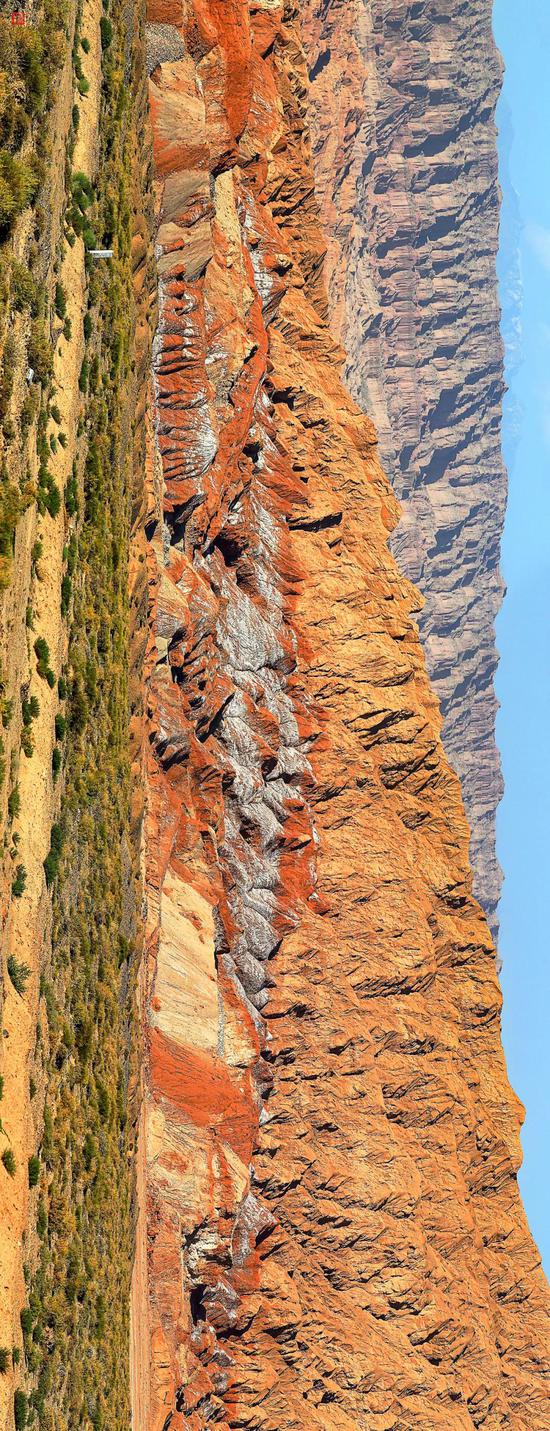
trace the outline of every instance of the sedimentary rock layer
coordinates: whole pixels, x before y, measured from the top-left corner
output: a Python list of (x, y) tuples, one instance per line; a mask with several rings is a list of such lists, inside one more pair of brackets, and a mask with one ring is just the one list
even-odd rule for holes
[(392, 544), (402, 570), (418, 585), (425, 599), (420, 626), (428, 667), (444, 714), (444, 743), (451, 762), (460, 775), (470, 827), (474, 887), (496, 936), (501, 874), (495, 849), (495, 812), (503, 790), (495, 738), (495, 618), (502, 596), (499, 556), (507, 487), (500, 442), (503, 369), (496, 267), (499, 209), (494, 111), (500, 88), (501, 65), (491, 31), (492, 0), (323, 0), (306, 0), (303, 9), (310, 82), (309, 109), (315, 156), (316, 183), (328, 245), (326, 270), (333, 324), (348, 351), (347, 381), (355, 397), (376, 422), (383, 464), (402, 504), (401, 520)]
[(306, 119), (307, 82), (295, 0), (188, 0), (178, 6), (150, 0), (150, 95), (156, 180), (159, 315), (153, 355), (147, 532), (151, 637), (146, 663), (149, 746), (146, 839), (148, 950), (142, 990), (146, 1058), (139, 1182), (141, 1195), (133, 1307), (133, 1389), (135, 1431), (222, 1428), (457, 1431), (477, 1426), (543, 1431), (545, 1285), (518, 1195), (520, 1108), (507, 1083), (500, 1039), (500, 996), (490, 935), (471, 891), (467, 828), (458, 784), (443, 755), (438, 704), (429, 687), (414, 614), (418, 599), (387, 548), (397, 506), (378, 459), (374, 430), (340, 384), (342, 357), (326, 326), (321, 274), (323, 256)]

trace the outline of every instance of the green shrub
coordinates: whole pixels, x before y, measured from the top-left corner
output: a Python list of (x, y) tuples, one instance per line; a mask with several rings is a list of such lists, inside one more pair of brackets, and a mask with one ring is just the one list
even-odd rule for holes
[(27, 1425), (28, 1417), (28, 1401), (24, 1392), (17, 1388), (14, 1395), (14, 1411), (15, 1431), (23, 1431)]
[(21, 800), (19, 786), (15, 784), (10, 793), (8, 799), (8, 812), (9, 820), (12, 821), (17, 818), (20, 812), (21, 804)]
[(51, 887), (59, 872), (59, 866), (63, 843), (63, 833), (61, 828), (58, 824), (54, 824), (51, 831), (50, 846), (50, 850), (44, 862), (44, 869), (47, 886)]
[(53, 480), (49, 487), (45, 500), (45, 505), (47, 510), (52, 518), (57, 517), (61, 508), (61, 496), (59, 488)]
[(32, 720), (37, 718), (39, 714), (39, 703), (36, 696), (33, 695), (29, 700), (23, 699), (22, 704), (22, 717), (24, 726), (28, 727), (32, 722)]
[(59, 747), (55, 745), (52, 754), (52, 770), (54, 781), (57, 777), (62, 766), (62, 756)]
[(15, 342), (12, 334), (7, 335), (4, 345), (0, 373), (0, 419), (5, 419), (13, 390), (16, 353)]
[(8, 1348), (0, 1347), (0, 1374), (6, 1374), (9, 1364), (10, 1357)]
[(81, 43), (82, 49), (86, 55), (90, 50), (90, 43), (88, 38), (84, 36), (81, 39)]
[(101, 42), (103, 51), (105, 50), (111, 45), (113, 34), (113, 29), (112, 24), (109, 18), (103, 15), (102, 14), (100, 21)]
[(92, 332), (92, 319), (90, 313), (86, 312), (84, 316), (83, 325), (84, 337), (86, 342), (88, 342), (91, 336)]
[(23, 158), (17, 158), (5, 149), (0, 149), (0, 230), (9, 230), (17, 218), (36, 196), (40, 180), (40, 168), (34, 155)]
[(73, 475), (68, 480), (65, 489), (65, 502), (67, 514), (72, 517), (78, 514), (78, 484), (76, 476), (73, 471)]
[(31, 973), (30, 969), (25, 963), (19, 963), (13, 955), (9, 955), (7, 961), (8, 974), (17, 993), (21, 995), (25, 993), (27, 983)]
[(89, 365), (86, 359), (84, 359), (81, 368), (79, 378), (79, 388), (81, 393), (85, 394), (88, 388), (89, 370)]
[(27, 1306), (22, 1308), (20, 1314), (20, 1320), (22, 1332), (26, 1336), (31, 1336), (33, 1325), (33, 1315), (30, 1307)]
[(44, 637), (38, 637), (34, 644), (34, 649), (37, 660), (37, 672), (45, 680), (50, 660), (50, 653), (48, 644)]
[(15, 877), (12, 883), (12, 895), (17, 898), (19, 898), (23, 895), (26, 884), (27, 875), (26, 870), (23, 864), (18, 864)]
[(58, 682), (58, 695), (60, 700), (65, 700), (67, 696), (67, 684), (66, 680), (64, 676), (60, 676)]
[(15, 1176), (16, 1166), (15, 1158), (12, 1150), (9, 1148), (2, 1153), (2, 1162), (7, 1172), (11, 1177)]
[(30, 729), (23, 728), (21, 735), (21, 748), (26, 757), (30, 759), (34, 752), (34, 741)]
[(65, 738), (66, 730), (66, 718), (61, 713), (57, 713), (55, 719), (55, 735), (57, 741), (61, 741)]
[(64, 618), (67, 614), (69, 609), (72, 590), (72, 583), (71, 578), (66, 572), (63, 576), (61, 586), (61, 613)]
[(88, 176), (81, 171), (77, 171), (72, 175), (71, 186), (72, 197), (83, 211), (94, 199), (94, 191), (92, 183)]
[(39, 1181), (40, 1173), (40, 1162), (37, 1155), (33, 1154), (29, 1159), (28, 1165), (29, 1187), (32, 1188), (36, 1187)]
[(65, 288), (61, 281), (56, 282), (55, 295), (55, 310), (57, 315), (60, 319), (64, 319), (66, 315), (67, 303), (67, 296)]
[(35, 379), (43, 386), (47, 386), (51, 378), (53, 370), (53, 358), (50, 340), (43, 320), (38, 318), (32, 322), (28, 348), (29, 365), (34, 371)]
[(40, 300), (40, 288), (26, 266), (14, 260), (12, 271), (12, 300), (17, 311), (22, 311), (26, 308), (30, 309), (32, 316), (36, 317)]
[(50, 415), (53, 421), (58, 425), (60, 425), (62, 420), (61, 414), (59, 408), (56, 404), (52, 404), (50, 408)]

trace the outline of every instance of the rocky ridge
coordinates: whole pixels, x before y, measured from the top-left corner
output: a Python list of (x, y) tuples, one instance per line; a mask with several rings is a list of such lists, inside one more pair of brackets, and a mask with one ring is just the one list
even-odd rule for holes
[(154, 144), (158, 302), (148, 436), (146, 533), (150, 637), (145, 663), (148, 738), (145, 861), (148, 930), (141, 997), (145, 1047), (138, 1239), (133, 1301), (133, 1423), (136, 1431), (242, 1427), (465, 1431), (474, 1427), (543, 1431), (547, 1290), (518, 1195), (520, 1107), (508, 1087), (500, 1039), (500, 998), (492, 939), (471, 890), (467, 828), (458, 782), (442, 753), (439, 706), (429, 685), (415, 618), (419, 599), (387, 548), (397, 506), (379, 462), (374, 428), (349, 398), (339, 376), (344, 356), (328, 331), (322, 273), (324, 258), (307, 124), (308, 82), (295, 0), (150, 0), (150, 105)]
[(347, 385), (376, 424), (382, 461), (403, 508), (392, 546), (402, 570), (418, 585), (426, 601), (419, 620), (427, 664), (444, 715), (444, 747), (461, 780), (470, 828), (474, 887), (496, 938), (501, 875), (496, 855), (495, 818), (503, 787), (495, 735), (496, 700), (493, 683), (497, 659), (494, 624), (503, 591), (498, 559), (508, 489), (500, 442), (503, 361), (496, 269), (499, 211), (495, 108), (500, 89), (501, 63), (491, 31), (491, 0), (330, 0), (306, 0), (303, 12), (310, 85), (308, 103), (314, 150), (316, 185), (328, 246), (326, 268), (332, 324), (347, 349)]

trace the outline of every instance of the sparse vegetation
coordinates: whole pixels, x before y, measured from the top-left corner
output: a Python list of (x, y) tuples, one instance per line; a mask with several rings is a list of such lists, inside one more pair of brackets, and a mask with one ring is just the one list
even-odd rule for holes
[[(131, 96), (125, 62), (122, 10), (113, 24), (105, 13), (101, 26), (104, 78), (100, 165), (95, 185), (77, 171), (71, 179), (66, 231), (69, 243), (79, 234), (89, 249), (97, 240), (115, 248), (116, 262), (99, 273), (88, 260), (90, 306), (83, 325), (86, 349), (82, 373), (77, 458), (63, 494), (52, 476), (62, 450), (61, 414), (51, 391), (50, 317), (43, 297), (19, 280), (20, 301), (28, 311), (34, 379), (30, 389), (38, 406), (38, 511), (56, 517), (64, 497), (67, 538), (60, 610), (71, 621), (68, 661), (58, 682), (44, 635), (31, 635), (37, 673), (67, 704), (55, 717), (54, 780), (63, 766), (61, 813), (53, 828), (44, 870), (53, 908), (53, 946), (42, 971), (40, 1016), (37, 1024), (36, 1117), (39, 1129), (41, 1093), (47, 1085), (42, 1148), (28, 1162), (29, 1187), (39, 1187), (35, 1202), (37, 1238), (28, 1245), (27, 1306), (23, 1313), (25, 1388), (14, 1414), (16, 1425), (40, 1425), (40, 1431), (73, 1431), (77, 1426), (126, 1431), (129, 1423), (127, 1357), (132, 1231), (130, 1175), (132, 1123), (127, 1117), (128, 1087), (132, 1085), (132, 979), (135, 931), (133, 926), (128, 725), (127, 553), (131, 467), (131, 422), (127, 421), (132, 330), (130, 148), (134, 143)], [(55, 290), (56, 333), (72, 338), (61, 280)], [(85, 94), (88, 81), (74, 61), (79, 91)], [(15, 525), (10, 522), (6, 541), (10, 561)], [(75, 105), (70, 161), (80, 117)], [(29, 720), (23, 731), (30, 735), (34, 718), (26, 691)], [(77, 26), (75, 49), (86, 54)], [(8, 396), (6, 417), (13, 414), (14, 401)], [(37, 578), (41, 552), (32, 558)], [(16, 769), (8, 777), (15, 792)]]

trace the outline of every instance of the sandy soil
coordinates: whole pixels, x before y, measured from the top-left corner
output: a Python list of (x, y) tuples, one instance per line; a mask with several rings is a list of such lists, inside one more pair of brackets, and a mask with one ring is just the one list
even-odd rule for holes
[[(18, 561), (25, 566), (29, 587), (30, 553), (34, 540), (41, 539), (44, 551), (39, 563), (42, 580), (32, 582), (31, 601), (34, 611), (34, 631), (25, 631), (25, 580), (20, 566), (15, 576), (10, 641), (19, 644), (23, 667), (29, 649), (30, 694), (36, 695), (41, 710), (32, 727), (35, 749), (30, 759), (21, 754), (19, 773), (21, 814), (16, 826), (21, 837), (17, 859), (28, 871), (24, 897), (12, 900), (4, 932), (5, 955), (12, 953), (32, 971), (25, 995), (19, 996), (6, 976), (0, 1068), (4, 1077), (4, 1095), (0, 1108), (5, 1134), (0, 1140), (0, 1153), (10, 1145), (16, 1158), (16, 1175), (11, 1179), (0, 1164), (0, 1346), (21, 1345), (20, 1310), (26, 1299), (23, 1265), (28, 1256), (28, 1226), (34, 1227), (37, 1193), (28, 1191), (28, 1158), (36, 1148), (36, 1131), (29, 1093), (29, 1077), (35, 1045), (42, 949), (50, 934), (50, 906), (42, 865), (50, 846), (50, 832), (59, 802), (59, 785), (53, 787), (51, 767), (58, 696), (37, 674), (33, 646), (36, 636), (44, 636), (49, 646), (52, 666), (58, 676), (66, 654), (67, 634), (60, 612), (60, 594), (66, 526), (63, 508), (55, 521), (47, 514), (41, 519), (35, 509), (25, 517), (25, 529), (18, 544)], [(67, 312), (73, 328), (70, 342), (60, 336), (54, 358), (55, 401), (62, 417), (60, 428), (68, 438), (66, 450), (59, 446), (49, 465), (62, 492), (70, 474), (76, 450), (76, 432), (81, 399), (77, 385), (83, 356), (82, 321), (86, 306), (84, 243), (78, 238), (73, 248), (66, 244), (60, 276), (67, 294)], [(100, 0), (84, 0), (82, 32), (90, 41), (90, 52), (82, 56), (84, 72), (91, 86), (88, 94), (80, 100), (81, 117), (73, 165), (92, 178), (97, 158), (97, 129), (100, 92), (101, 54), (99, 30)], [(68, 71), (60, 104), (58, 122), (59, 158), (62, 163), (73, 95)], [(0, 1431), (13, 1427), (13, 1378), (0, 1375)]]

